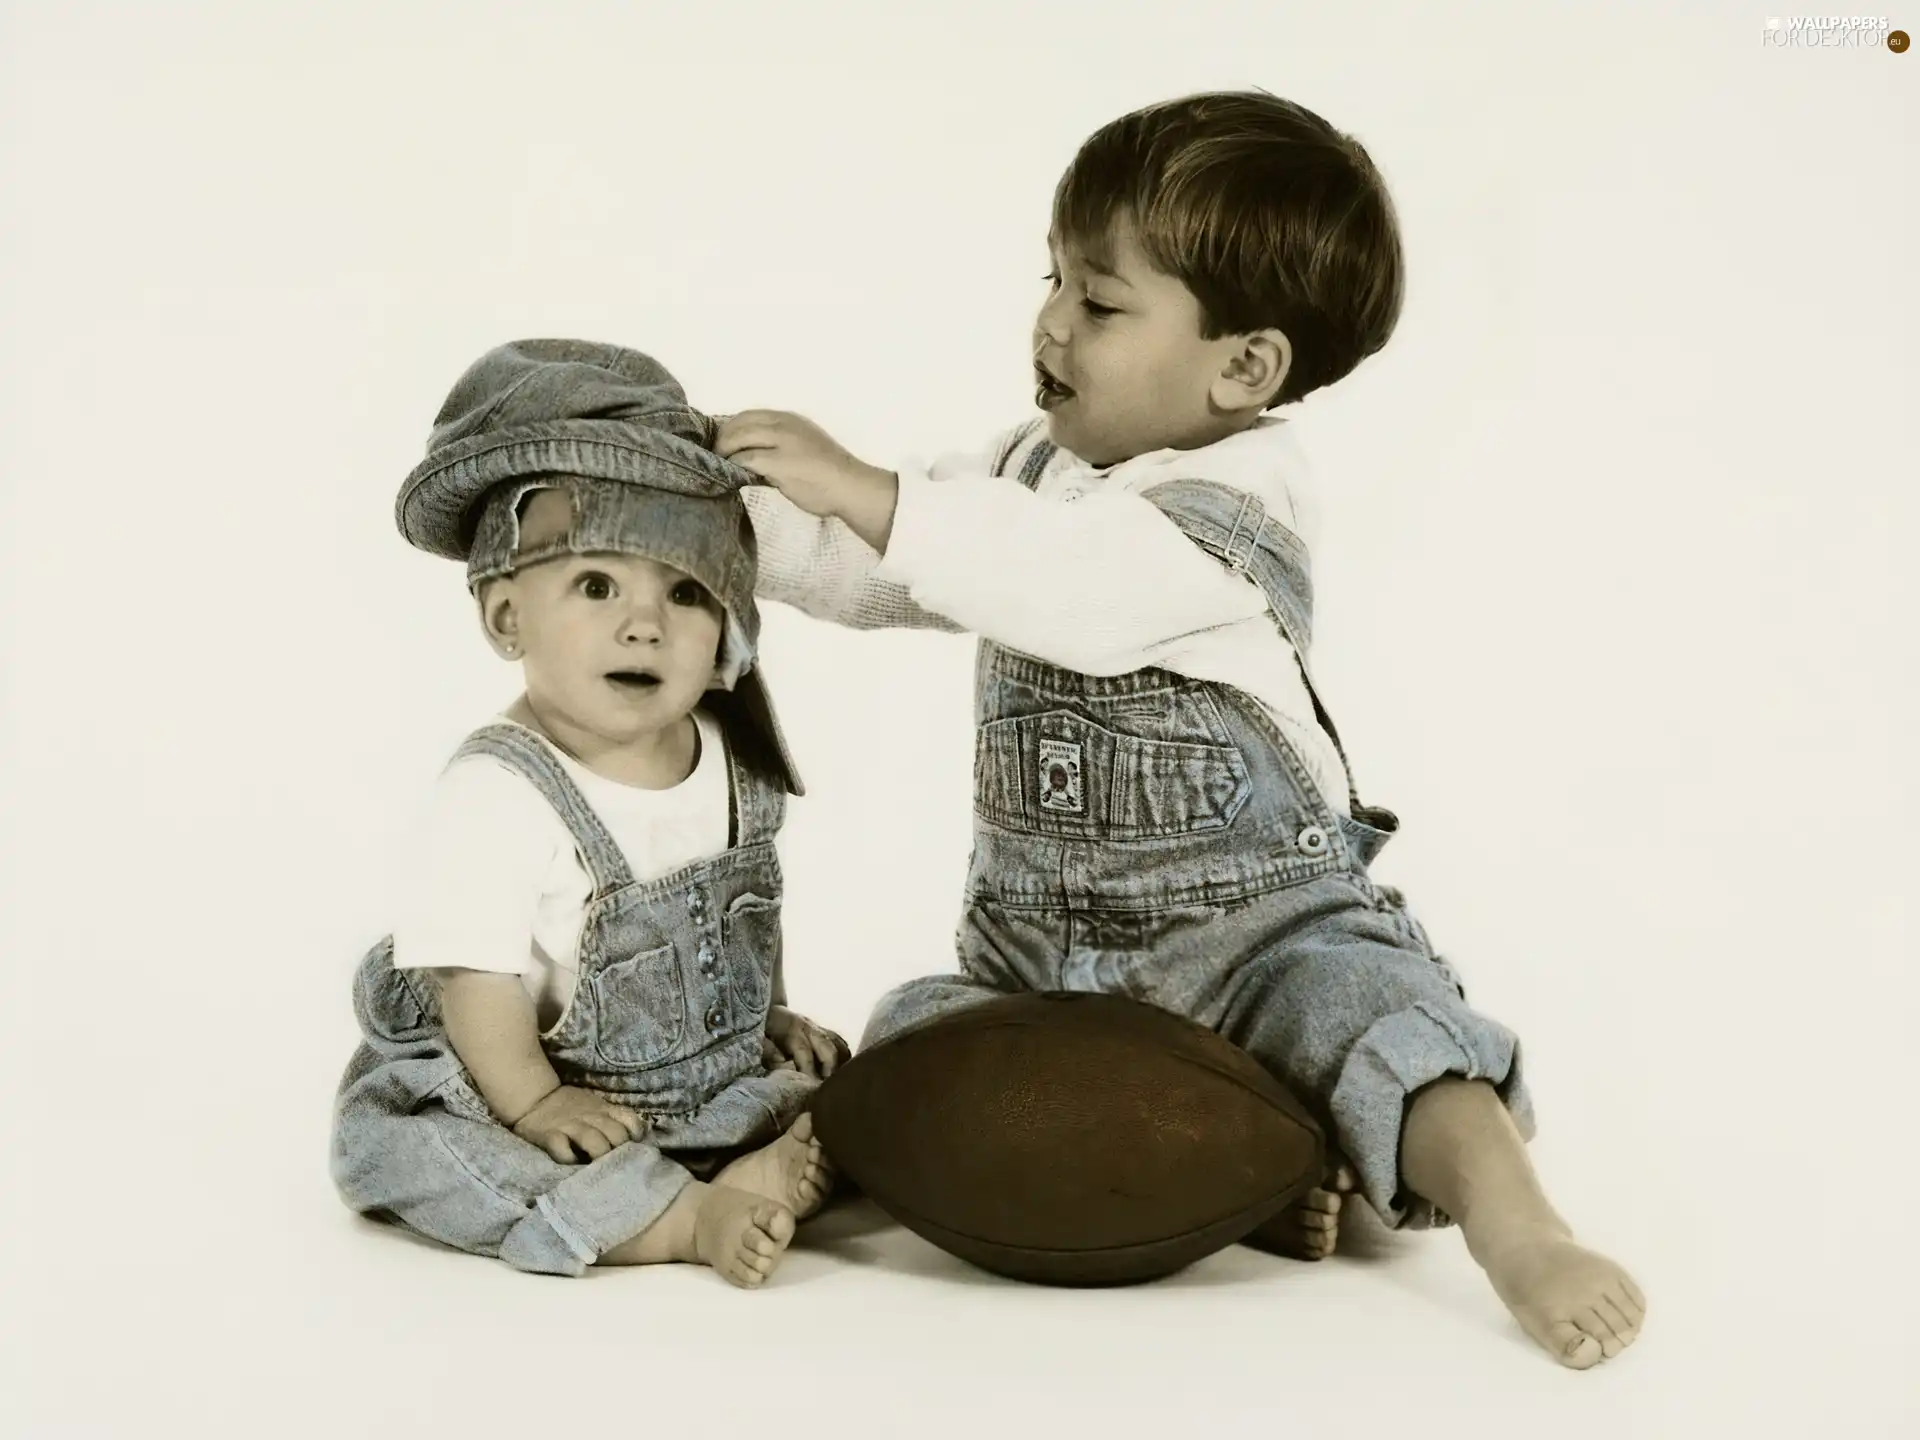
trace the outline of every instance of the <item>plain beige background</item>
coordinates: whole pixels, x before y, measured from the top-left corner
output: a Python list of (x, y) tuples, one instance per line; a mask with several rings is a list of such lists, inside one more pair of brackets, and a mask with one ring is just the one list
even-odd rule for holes
[[(1912, 1290), (1914, 397), (1920, 56), (1767, 47), (1755, 5), (1185, 5), (131, 4), (0, 6), (0, 403), (7, 1063), (0, 1429), (17, 1436), (725, 1433), (810, 1434), (1911, 1435)], [(1086, 1295), (999, 1285), (857, 1211), (797, 1251), (774, 1287), (748, 1297), (692, 1270), (545, 1283), (370, 1230), (337, 1205), (324, 1172), (328, 1095), (352, 1042), (348, 971), (382, 927), (386, 861), (436, 767), (513, 689), (471, 620), (457, 566), (411, 552), (392, 529), (391, 501), (451, 380), (488, 345), (532, 334), (617, 339), (660, 355), (704, 409), (798, 408), (876, 462), (973, 443), (1027, 413), (1026, 345), (1053, 179), (1086, 132), (1129, 107), (1189, 90), (1253, 83), (1300, 99), (1364, 139), (1398, 196), (1412, 266), (1409, 305), (1391, 348), (1297, 418), (1325, 485), (1317, 662), (1368, 794), (1406, 822), (1379, 869), (1407, 889), (1482, 1005), (1522, 1031), (1541, 1110), (1538, 1158), (1571, 1220), (1634, 1267), (1653, 1300), (1642, 1345), (1602, 1373), (1569, 1376), (1529, 1349), (1447, 1235), (1306, 1269), (1234, 1251), (1158, 1288)], [(946, 964), (968, 838), (970, 641), (847, 634), (770, 612), (766, 663), (811, 789), (784, 836), (793, 996), (849, 1033), (886, 985)]]

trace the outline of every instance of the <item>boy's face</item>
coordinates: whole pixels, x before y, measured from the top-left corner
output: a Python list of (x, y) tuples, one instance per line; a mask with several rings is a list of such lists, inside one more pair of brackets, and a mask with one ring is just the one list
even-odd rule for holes
[[(647, 558), (622, 554), (596, 554), (547, 560), (492, 583), (483, 598), (484, 620), (496, 643), (506, 641), (523, 661), (529, 697), (543, 717), (613, 745), (642, 741), (686, 716), (714, 683), (725, 619), (722, 605), (704, 586), (679, 571)], [(522, 535), (525, 545), (550, 532), (563, 533), (571, 517), (569, 495), (552, 490), (536, 493), (523, 514)]]
[(1051, 236), (1050, 292), (1037, 317), (1033, 337), (1037, 404), (1046, 412), (1053, 442), (1096, 466), (1108, 466), (1157, 449), (1205, 446), (1248, 425), (1277, 390), (1290, 354), (1278, 332), (1260, 332), (1280, 374), (1265, 377), (1245, 335), (1202, 339), (1202, 307), (1183, 281), (1156, 269), (1137, 246), (1129, 220), (1118, 219), (1101, 254)]

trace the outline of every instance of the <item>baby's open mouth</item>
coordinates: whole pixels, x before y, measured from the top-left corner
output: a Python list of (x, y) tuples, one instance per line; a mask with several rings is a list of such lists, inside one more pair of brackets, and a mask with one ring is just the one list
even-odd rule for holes
[(637, 669), (610, 672), (606, 678), (617, 688), (636, 693), (647, 693), (658, 687), (662, 682), (658, 675), (650, 671)]
[(1036, 390), (1036, 402), (1041, 409), (1048, 410), (1072, 398), (1075, 392), (1055, 377), (1042, 365), (1036, 361), (1034, 367)]

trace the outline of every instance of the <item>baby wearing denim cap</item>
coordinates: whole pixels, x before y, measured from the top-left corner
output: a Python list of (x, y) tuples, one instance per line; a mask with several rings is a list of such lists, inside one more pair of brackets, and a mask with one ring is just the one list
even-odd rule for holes
[(1515, 1034), (1475, 1009), (1396, 889), (1373, 881), (1369, 866), (1399, 822), (1358, 799), (1347, 758), (1310, 670), (1314, 512), (1308, 471), (1291, 423), (1263, 412), (1338, 381), (1387, 342), (1402, 304), (1402, 258), (1392, 203), (1365, 149), (1304, 108), (1261, 92), (1198, 95), (1144, 108), (1099, 129), (1080, 149), (1055, 190), (1046, 296), (1031, 334), (1037, 416), (972, 454), (894, 473), (861, 462), (800, 416), (759, 410), (725, 422), (716, 446), (778, 487), (746, 495), (761, 543), (760, 594), (852, 627), (912, 626), (977, 632), (975, 824), (956, 972), (906, 982), (878, 1002), (861, 1048), (998, 993), (1058, 989), (1119, 992), (1192, 1017), (1251, 1053), (1307, 1102), (1351, 1165), (1256, 1237), (1260, 1243), (1309, 1260), (1332, 1251), (1344, 1195), (1355, 1186), (1390, 1225), (1460, 1224), (1470, 1252), (1526, 1333), (1563, 1363), (1581, 1369), (1618, 1354), (1638, 1336), (1645, 1298), (1621, 1266), (1578, 1243), (1539, 1185), (1523, 1142), (1534, 1126)]
[(711, 429), (657, 363), (628, 350), (570, 341), (532, 341), (491, 351), (458, 382), (398, 503), (401, 531), (423, 549), (465, 559), (489, 644), (522, 668), (526, 690), (497, 720), (472, 733), (441, 776), (401, 875), (401, 912), (393, 933), (361, 961), (353, 998), (364, 1036), (342, 1082), (333, 1134), (333, 1176), (351, 1208), (525, 1270), (577, 1276), (594, 1264), (705, 1263), (744, 1288), (771, 1275), (800, 1222), (821, 1208), (833, 1180), (804, 1109), (814, 1087), (846, 1056), (844, 1041), (784, 1006), (776, 835), (798, 781), (755, 662), (754, 541), (738, 492), (748, 479), (705, 447)]

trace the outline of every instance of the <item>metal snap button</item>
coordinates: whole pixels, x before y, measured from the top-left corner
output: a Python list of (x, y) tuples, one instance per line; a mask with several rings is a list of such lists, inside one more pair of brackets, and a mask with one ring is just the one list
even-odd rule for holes
[(700, 972), (705, 976), (711, 976), (714, 972), (715, 955), (711, 945), (702, 943), (698, 952)]
[(1308, 826), (1301, 831), (1297, 838), (1297, 845), (1302, 854), (1311, 857), (1317, 857), (1327, 852), (1329, 844), (1327, 833), (1320, 826)]
[(722, 1008), (718, 1005), (714, 1005), (708, 1012), (706, 1016), (706, 1023), (709, 1029), (716, 1032), (723, 1027), (725, 1017)]

